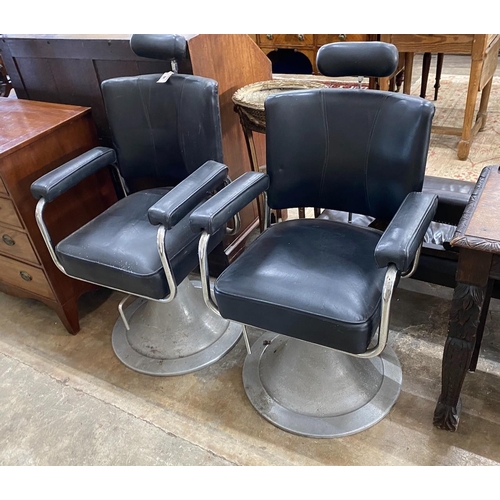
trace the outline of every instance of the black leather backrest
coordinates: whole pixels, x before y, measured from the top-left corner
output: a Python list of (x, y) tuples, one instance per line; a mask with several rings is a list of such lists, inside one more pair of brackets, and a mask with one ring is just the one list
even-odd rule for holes
[(220, 117), (217, 81), (196, 76), (173, 74), (166, 83), (157, 83), (161, 74), (118, 78), (102, 82), (102, 89), (106, 111), (112, 134), (113, 144), (117, 154), (119, 167), (124, 179), (143, 178), (154, 178), (164, 181), (170, 185), (175, 185), (208, 160), (223, 162)]
[(267, 169), (270, 179), (268, 195), (270, 208), (319, 207), (352, 212), (390, 220), (410, 191), (421, 191), (428, 151), (434, 105), (424, 99), (389, 92), (345, 89), (317, 89), (305, 91), (292, 91), (268, 97), (265, 102), (266, 117)]
[(182, 59), (188, 57), (187, 43), (185, 38), (181, 35), (169, 34), (133, 34), (130, 40), (130, 44), (131, 48), (136, 55), (143, 57), (163, 60)]
[(317, 54), (317, 66), (320, 73), (326, 76), (334, 77), (355, 76), (378, 77), (388, 77), (395, 73), (398, 64), (399, 56), (398, 51), (395, 45), (382, 42), (337, 42), (321, 46)]

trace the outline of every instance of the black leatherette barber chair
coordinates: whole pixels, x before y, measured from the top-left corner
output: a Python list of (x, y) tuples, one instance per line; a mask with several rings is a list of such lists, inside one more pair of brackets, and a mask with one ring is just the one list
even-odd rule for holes
[[(399, 361), (387, 342), (392, 291), (400, 279), (414, 270), (425, 233), (436, 211), (436, 195), (421, 193), (435, 106), (420, 98), (388, 92), (342, 89), (314, 89), (272, 95), (266, 101), (267, 175), (254, 172), (246, 173), (195, 210), (190, 217), (192, 230), (200, 232), (200, 263), (206, 303), (224, 318), (267, 330), (253, 345), (244, 362), (243, 381), (248, 398), (259, 413), (278, 427), (296, 434), (315, 437), (346, 436), (368, 428), (381, 420), (395, 403), (400, 392), (402, 376)], [(232, 216), (262, 192), (267, 202), (265, 230), (216, 280), (213, 297), (209, 285), (207, 258), (211, 239)], [(328, 220), (300, 219), (269, 225), (269, 208), (284, 209), (303, 206), (324, 208), (364, 214), (390, 222), (385, 231)], [(355, 74), (377, 77), (388, 76), (397, 68), (396, 47), (370, 42), (370, 58), (356, 63)], [(318, 54), (318, 67), (333, 63), (334, 55), (321, 49)], [(352, 65), (352, 57), (343, 64)]]
[[(195, 371), (216, 361), (232, 348), (241, 336), (242, 326), (217, 316), (204, 305), (200, 283), (195, 287), (187, 277), (198, 265), (197, 253), (199, 236), (193, 233), (189, 226), (189, 213), (229, 180), (227, 166), (222, 165), (222, 145), (217, 82), (209, 79), (190, 75), (172, 74), (166, 83), (157, 83), (162, 74), (110, 79), (102, 83), (102, 91), (115, 149), (96, 147), (36, 180), (30, 189), (37, 200), (36, 219), (55, 264), (64, 273), (72, 277), (126, 293), (119, 306), (120, 315), (113, 330), (112, 343), (116, 354), (123, 363), (134, 370), (151, 375), (176, 375)], [(109, 166), (116, 167), (126, 196), (87, 224), (54, 246), (43, 220), (43, 207), (91, 173)], [(140, 177), (147, 177), (172, 188), (150, 188), (127, 195), (126, 183)], [(156, 56), (167, 59), (176, 57), (181, 49), (174, 39), (167, 45), (163, 36), (159, 47), (152, 41), (150, 48)], [(210, 246), (215, 247), (223, 238), (227, 228), (221, 226)], [(138, 298), (124, 310), (123, 306), (130, 295)], [(143, 36), (140, 50), (144, 53), (146, 41)]]
[[(435, 194), (438, 198), (438, 205), (435, 216), (426, 233), (423, 244), (418, 267), (411, 278), (448, 287), (454, 287), (456, 283), (455, 276), (458, 258), (458, 252), (454, 251), (449, 245), (467, 203), (474, 187), (474, 183), (460, 180), (425, 175), (422, 192)], [(335, 77), (358, 76), (358, 81), (362, 82), (363, 76), (358, 75), (358, 71), (370, 71), (370, 66), (379, 62), (371, 56), (373, 48), (369, 43), (347, 42), (327, 45), (323, 49), (323, 53), (329, 52), (330, 56), (322, 61), (319, 71), (326, 76)], [(362, 226), (373, 225), (377, 227), (384, 227), (388, 221), (378, 221), (373, 218), (359, 214), (350, 214), (336, 210), (324, 210), (318, 218), (348, 222)], [(500, 296), (500, 286), (494, 292), (494, 296)]]

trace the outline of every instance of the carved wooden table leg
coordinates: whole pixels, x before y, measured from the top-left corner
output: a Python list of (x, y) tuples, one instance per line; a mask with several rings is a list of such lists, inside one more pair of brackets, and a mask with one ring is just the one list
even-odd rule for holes
[(483, 307), (487, 306), (487, 287), (492, 255), (488, 253), (466, 249), (460, 249), (460, 254), (457, 275), (457, 284), (454, 293), (450, 314), (448, 333), (443, 355), (442, 368), (442, 390), (434, 414), (434, 426), (451, 431), (457, 430), (460, 413), (460, 392), (473, 355), (480, 318)]
[(491, 297), (494, 281), (489, 279), (488, 285), (485, 292), (485, 297), (482, 308), (477, 331), (476, 336), (476, 341), (469, 368), (469, 372), (474, 372), (476, 369), (480, 351), (481, 344), (485, 327), (489, 305)]

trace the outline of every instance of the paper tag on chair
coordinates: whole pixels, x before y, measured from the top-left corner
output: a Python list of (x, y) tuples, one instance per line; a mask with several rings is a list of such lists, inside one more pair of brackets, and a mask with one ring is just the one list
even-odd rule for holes
[(163, 74), (156, 83), (164, 83), (168, 81), (169, 79), (174, 73), (173, 71), (168, 71)]

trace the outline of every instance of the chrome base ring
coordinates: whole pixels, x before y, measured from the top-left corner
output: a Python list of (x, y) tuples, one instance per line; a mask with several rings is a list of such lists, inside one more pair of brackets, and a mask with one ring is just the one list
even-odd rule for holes
[(393, 350), (388, 345), (380, 356), (368, 359), (357, 358), (325, 347), (269, 332), (261, 336), (252, 346), (252, 353), (246, 357), (243, 369), (243, 382), (246, 393), (251, 403), (262, 416), (281, 429), (299, 435), (317, 438), (329, 438), (347, 436), (360, 432), (376, 424), (386, 416), (398, 398), (401, 389), (402, 373), (399, 362)]
[(178, 295), (172, 302), (166, 303), (137, 299), (124, 311), (131, 330), (126, 329), (122, 319), (118, 318), (112, 333), (112, 344), (115, 354), (127, 367), (144, 374), (159, 376), (172, 376), (190, 373), (209, 366), (220, 359), (233, 348), (243, 334), (241, 324), (228, 321), (218, 316), (207, 308), (203, 300), (200, 283), (186, 280), (178, 288)]

